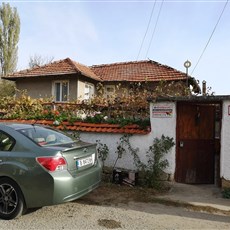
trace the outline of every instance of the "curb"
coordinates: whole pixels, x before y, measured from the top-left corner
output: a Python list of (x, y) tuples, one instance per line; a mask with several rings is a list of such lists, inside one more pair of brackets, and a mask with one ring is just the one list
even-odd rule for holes
[(229, 210), (226, 210), (211, 206), (207, 205), (206, 206), (202, 205), (194, 204), (191, 203), (178, 200), (174, 200), (169, 198), (155, 197), (153, 199), (152, 197), (152, 202), (158, 203), (161, 204), (168, 206), (180, 207), (188, 209), (195, 211), (197, 211), (210, 213), (214, 214), (213, 213), (225, 214), (224, 215), (230, 216), (230, 207)]

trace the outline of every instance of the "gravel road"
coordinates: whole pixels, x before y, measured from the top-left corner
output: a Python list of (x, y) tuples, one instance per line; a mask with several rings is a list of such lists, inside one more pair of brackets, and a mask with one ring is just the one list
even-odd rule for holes
[[(145, 193), (142, 192), (138, 194), (134, 191), (129, 189), (124, 191), (105, 188), (99, 188), (99, 189), (79, 200), (59, 205), (41, 208), (36, 210), (32, 210), (18, 219), (8, 221), (0, 220), (0, 229), (77, 229), (154, 229), (230, 229), (230, 215), (199, 212), (179, 207), (162, 205), (152, 202), (148, 202), (148, 199), (144, 199), (145, 203), (140, 197), (146, 197)], [(140, 198), (141, 202), (136, 201)]]

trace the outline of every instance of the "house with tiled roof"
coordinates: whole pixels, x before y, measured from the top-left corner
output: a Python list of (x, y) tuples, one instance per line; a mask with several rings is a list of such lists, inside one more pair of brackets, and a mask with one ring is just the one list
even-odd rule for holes
[(123, 62), (110, 64), (87, 66), (74, 61), (68, 58), (62, 60), (56, 61), (43, 66), (37, 66), (31, 69), (23, 70), (4, 77), (3, 79), (15, 81), (18, 90), (26, 90), (28, 95), (34, 98), (46, 98), (53, 97), (55, 102), (63, 102), (67, 101), (88, 99), (97, 94), (96, 87), (100, 81), (104, 87), (105, 97), (115, 93), (115, 89), (116, 85), (120, 84), (122, 88), (126, 88), (128, 92), (134, 89), (131, 87), (137, 83), (142, 83), (144, 82), (148, 84), (150, 89), (153, 90), (161, 81), (172, 82), (181, 82), (185, 85), (189, 83), (195, 91), (200, 90), (196, 80), (182, 72), (170, 67), (151, 60), (127, 62)]
[(138, 84), (147, 85), (147, 89), (150, 91), (154, 91), (159, 82), (181, 82), (185, 86), (188, 84), (192, 86), (194, 92), (198, 93), (200, 90), (196, 80), (184, 73), (166, 65), (163, 65), (157, 62), (150, 60), (145, 60), (143, 61), (123, 62), (110, 64), (98, 65), (94, 65), (90, 67), (96, 75), (100, 77), (103, 83), (105, 89), (105, 93), (108, 97), (110, 94), (114, 94), (116, 87), (116, 85), (120, 84), (120, 88), (121, 90), (125, 88), (129, 92), (135, 90)]
[(18, 90), (26, 90), (28, 95), (34, 98), (48, 98), (53, 97), (55, 101), (64, 102), (70, 100), (75, 100), (79, 98), (87, 99), (94, 94), (95, 85), (102, 80), (90, 69), (90, 68), (82, 64), (76, 62), (68, 58), (58, 61), (53, 62), (49, 64), (42, 66), (36, 66), (32, 69), (28, 69), (13, 73), (4, 79), (9, 80), (15, 81)]

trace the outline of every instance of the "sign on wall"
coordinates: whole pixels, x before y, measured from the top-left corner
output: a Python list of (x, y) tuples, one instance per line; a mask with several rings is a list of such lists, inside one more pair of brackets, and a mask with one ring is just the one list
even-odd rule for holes
[(155, 105), (157, 106), (153, 106), (152, 113), (152, 117), (155, 118), (171, 118), (173, 113), (173, 107), (171, 106), (167, 106)]

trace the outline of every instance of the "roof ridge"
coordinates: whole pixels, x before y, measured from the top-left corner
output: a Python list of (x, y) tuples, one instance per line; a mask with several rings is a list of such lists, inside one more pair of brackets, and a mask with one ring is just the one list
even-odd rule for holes
[(149, 60), (141, 60), (139, 61), (132, 61), (122, 62), (118, 62), (107, 64), (101, 64), (89, 66), (90, 68), (99, 67), (106, 66), (119, 65), (132, 64), (143, 63), (151, 61)]
[(184, 75), (186, 75), (186, 73), (182, 71), (162, 63), (149, 59), (145, 60), (136, 61), (122, 62), (117, 62), (108, 64), (94, 65), (90, 66), (90, 68), (94, 68), (101, 67), (120, 65), (132, 64), (147, 63), (152, 63), (158, 65), (159, 67), (163, 67), (170, 70), (175, 71)]
[(74, 64), (75, 69), (79, 71), (77, 72), (79, 72), (84, 75), (90, 77), (89, 74), (87, 74), (84, 70), (83, 68), (83, 70), (76, 65), (79, 65), (81, 67), (86, 68), (94, 74), (98, 79), (99, 80), (101, 80), (100, 76), (97, 75), (89, 66), (73, 60), (71, 59), (68, 60), (70, 61), (73, 66)]
[(51, 65), (63, 62), (68, 59), (70, 58), (66, 58), (64, 59), (58, 60), (48, 63), (45, 64), (40, 66), (38, 65), (36, 65), (36, 66), (29, 69), (30, 70), (32, 70), (38, 68), (44, 68)]
[(122, 62), (118, 62), (107, 64), (103, 64), (93, 65), (89, 67), (91, 68), (104, 67), (108, 66), (121, 65), (131, 64), (146, 63), (153, 63), (159, 66), (160, 67), (164, 67), (171, 70), (178, 72), (182, 73), (180, 74), (185, 74), (186, 76), (186, 73), (182, 71), (178, 70), (177, 69), (162, 63), (149, 59), (145, 60), (135, 61)]
[[(65, 59), (76, 71), (81, 73), (81, 72), (77, 66), (76, 66), (74, 62), (75, 62), (75, 61), (71, 59), (69, 57)], [(81, 65), (80, 62), (79, 64)]]
[[(24, 71), (28, 72), (30, 71), (41, 68), (45, 68), (49, 66), (51, 66), (55, 64), (59, 64), (61, 63), (68, 62), (68, 64), (70, 64), (77, 72), (81, 72), (74, 63), (76, 61), (74, 61), (68, 57), (67, 58), (54, 61), (40, 66), (38, 65), (29, 69), (21, 70)], [(79, 65), (83, 65), (84, 64), (78, 63)]]
[(33, 66), (32, 68), (28, 68), (21, 70), (19, 70), (19, 71), (12, 74), (9, 75), (14, 75), (16, 73), (20, 73), (29, 72), (33, 70), (39, 69), (40, 68), (44, 68), (51, 65), (55, 64), (60, 63), (70, 58), (66, 58), (64, 59), (63, 59), (55, 61), (48, 63), (45, 64), (40, 66), (38, 65)]
[(165, 64), (160, 63), (153, 60), (149, 59), (149, 61), (154, 63), (162, 67), (164, 67), (171, 70), (178, 72), (180, 72), (182, 74), (186, 75), (186, 73), (182, 71), (172, 67)]
[(89, 66), (81, 63), (71, 59), (70, 58), (71, 62), (75, 65), (76, 69), (77, 67), (75, 64), (88, 68), (91, 70)]

